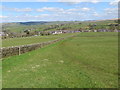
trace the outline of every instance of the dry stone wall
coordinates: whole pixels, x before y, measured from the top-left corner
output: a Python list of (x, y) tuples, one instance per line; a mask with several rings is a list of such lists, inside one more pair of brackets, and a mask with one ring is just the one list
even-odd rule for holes
[[(66, 37), (65, 38), (61, 38), (54, 40), (46, 42), (34, 44), (24, 45), (12, 47), (5, 47), (0, 49), (0, 54), (1, 58), (3, 58), (11, 56), (18, 55), (31, 51), (35, 50), (39, 48), (41, 48), (47, 45), (52, 44), (59, 41), (64, 39), (67, 38), (69, 37)], [(74, 37), (72, 36), (68, 36), (70, 37)]]

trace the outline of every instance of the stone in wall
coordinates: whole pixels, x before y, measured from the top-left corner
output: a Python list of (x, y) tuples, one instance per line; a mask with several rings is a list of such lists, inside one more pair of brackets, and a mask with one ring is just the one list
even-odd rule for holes
[[(2, 58), (11, 56), (18, 55), (31, 51), (35, 50), (39, 48), (41, 48), (47, 45), (52, 44), (61, 40), (66, 39), (64, 38), (60, 38), (58, 39), (46, 42), (34, 44), (29, 45), (25, 45), (13, 47), (1, 48), (0, 51), (0, 55), (2, 55)], [(71, 36), (70, 35), (70, 37), (71, 37)], [(73, 36), (72, 35), (72, 37), (73, 37)], [(68, 38), (68, 37), (67, 36), (67, 38)], [(0, 58), (1, 58), (1, 57), (0, 56)]]

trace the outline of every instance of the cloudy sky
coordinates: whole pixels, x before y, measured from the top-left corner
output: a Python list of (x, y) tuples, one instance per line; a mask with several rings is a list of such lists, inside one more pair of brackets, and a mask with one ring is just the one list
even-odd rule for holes
[(109, 19), (118, 18), (118, 1), (120, 0), (107, 0), (103, 2), (101, 1), (103, 0), (67, 0), (67, 2), (64, 1), (66, 0), (57, 0), (59, 1), (51, 0), (34, 0), (34, 2), (32, 1), (26, 0), (28, 2), (25, 2), (25, 0), (3, 0), (2, 1), (0, 4), (0, 8), (2, 11), (1, 13), (0, 11), (0, 15), (1, 21), (0, 22), (17, 22), (34, 21), (72, 21), (77, 20), (81, 21), (86, 20), (92, 20)]

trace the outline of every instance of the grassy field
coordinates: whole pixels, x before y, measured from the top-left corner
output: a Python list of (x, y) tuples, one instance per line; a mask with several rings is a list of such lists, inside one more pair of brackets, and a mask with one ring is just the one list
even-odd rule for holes
[(29, 37), (15, 38), (11, 38), (4, 40), (2, 40), (2, 47), (16, 46), (21, 45), (31, 44), (44, 42), (57, 39), (62, 37), (71, 36), (69, 35), (74, 35), (77, 33), (69, 33), (65, 34), (54, 35), (46, 36), (37, 36)]
[[(69, 30), (73, 30), (83, 28), (84, 30), (87, 26), (88, 27), (89, 24), (97, 24), (98, 25), (97, 28), (99, 28), (99, 25), (103, 25), (101, 26), (107, 25), (110, 23), (115, 23), (115, 20), (102, 20), (100, 21), (58, 21), (48, 22), (42, 25), (39, 23), (40, 24), (30, 25), (25, 25), (18, 23), (3, 23), (3, 27), (1, 24), (0, 27), (1, 25), (3, 29), (4, 26), (4, 29), (9, 31), (12, 32), (22, 32), (27, 29), (31, 29), (31, 28), (36, 30), (37, 31), (42, 31), (47, 28), (48, 28), (52, 25), (55, 26), (53, 25), (60, 24), (66, 24), (64, 25), (59, 27), (59, 31), (61, 29), (62, 31), (62, 28), (71, 27), (67, 29)], [(58, 29), (56, 28), (52, 28), (54, 29), (49, 29), (50, 31)], [(106, 26), (104, 28), (104, 29), (108, 29), (110, 27)], [(79, 24), (80, 23), (82, 24)]]
[(67, 39), (45, 47), (28, 53), (23, 54), (19, 56), (14, 56), (7, 58), (3, 59), (3, 88), (113, 88), (118, 87), (118, 42), (117, 33), (82, 33), (74, 37), (72, 37)]

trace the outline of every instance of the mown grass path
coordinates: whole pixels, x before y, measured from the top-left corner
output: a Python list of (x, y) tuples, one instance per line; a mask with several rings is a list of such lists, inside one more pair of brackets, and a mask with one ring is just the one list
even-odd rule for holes
[[(37, 50), (27, 53), (23, 54), (19, 56), (14, 56), (7, 58), (3, 60), (3, 88), (101, 88), (113, 88), (117, 87), (118, 83), (118, 42), (117, 33), (82, 33), (78, 35), (79, 36), (69, 38), (56, 43)], [(94, 37), (86, 37), (88, 36), (96, 36)], [(101, 35), (103, 36), (98, 36)]]

